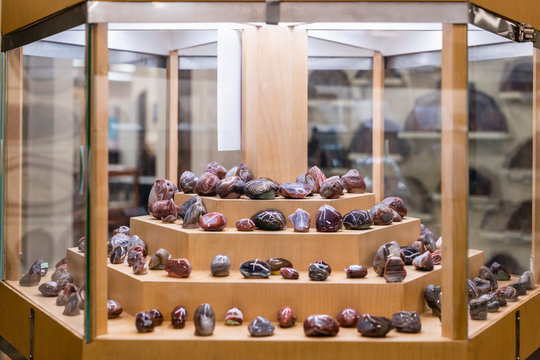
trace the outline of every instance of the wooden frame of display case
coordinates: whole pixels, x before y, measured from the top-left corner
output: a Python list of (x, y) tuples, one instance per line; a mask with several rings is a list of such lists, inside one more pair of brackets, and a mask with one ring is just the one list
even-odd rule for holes
[[(314, 354), (346, 359), (351, 352), (362, 350), (366, 354), (378, 354), (380, 358), (415, 356), (437, 353), (441, 359), (474, 358), (479, 354), (490, 354), (490, 358), (506, 358), (514, 354), (513, 344), (517, 341), (513, 332), (514, 314), (518, 309), (522, 315), (522, 348), (525, 354), (533, 353), (538, 326), (535, 321), (540, 315), (540, 289), (533, 290), (521, 303), (512, 305), (503, 311), (497, 320), (468, 327), (465, 282), (467, 275), (467, 183), (458, 181), (467, 178), (467, 26), (463, 23), (447, 23), (443, 25), (442, 74), (442, 146), (441, 163), (442, 177), (451, 180), (442, 184), (442, 233), (444, 238), (453, 240), (444, 242), (444, 266), (441, 270), (443, 288), (452, 290), (443, 292), (443, 314), (441, 327), (426, 319), (428, 329), (441, 329), (441, 333), (428, 334), (422, 339), (400, 336), (384, 341), (357, 338), (350, 335), (336, 341), (322, 341), (304, 338), (296, 333), (255, 341), (247, 337), (239, 339), (231, 329), (223, 329), (221, 340), (237, 340), (212, 342), (212, 338), (196, 338), (190, 334), (182, 344), (168, 331), (148, 337), (149, 341), (128, 331), (128, 325), (133, 326), (131, 317), (124, 322), (108, 325), (106, 303), (108, 270), (105, 244), (96, 240), (107, 237), (108, 178), (97, 174), (107, 174), (107, 126), (108, 68), (107, 23), (89, 24), (91, 62), (89, 71), (91, 121), (90, 204), (89, 260), (90, 344), (86, 344), (82, 336), (65, 324), (57, 321), (48, 309), (46, 302), (33, 302), (29, 293), (14, 289), (13, 283), (0, 282), (0, 298), (8, 303), (0, 313), (0, 334), (25, 355), (30, 354), (28, 332), (11, 329), (7, 324), (27, 316), (29, 308), (34, 308), (43, 321), (37, 325), (42, 345), (36, 352), (44, 357), (58, 350), (42, 341), (54, 334), (67, 341), (69, 351), (77, 357), (86, 358), (118, 356), (118, 352), (126, 356), (156, 355), (166, 357), (183, 350), (203, 358), (219, 352), (232, 359), (238, 346), (245, 351), (257, 351), (287, 359)], [(256, 175), (273, 172), (277, 181), (283, 181), (305, 171), (302, 159), (307, 157), (307, 89), (307, 37), (305, 30), (271, 27), (247, 28), (243, 35), (243, 159)], [(533, 234), (531, 262), (537, 285), (540, 281), (540, 164), (538, 157), (540, 132), (540, 73), (539, 50), (534, 48), (533, 146), (535, 150), (533, 164)], [(33, 0), (3, 1), (3, 33), (8, 35), (29, 31), (25, 27), (73, 6), (88, 10), (77, 0), (52, 1), (36, 6)], [(384, 98), (384, 57), (376, 52), (373, 69), (373, 144), (375, 195), (379, 201), (384, 195), (384, 117), (382, 106)], [(177, 140), (173, 133), (177, 130), (178, 52), (171, 51), (168, 62), (167, 175), (174, 180), (177, 175)], [(22, 53), (18, 50), (19, 58), (8, 56), (8, 76), (19, 74), (19, 83), (8, 89), (10, 119), (18, 118), (18, 122), (10, 123), (6, 133), (12, 146), (20, 138), (22, 129)], [(540, 11), (531, 11), (539, 6), (532, 0), (527, 0), (528, 7), (497, 12), (507, 17), (540, 26)], [(293, 129), (297, 137), (276, 140), (267, 135), (276, 131), (267, 125), (270, 120)], [(21, 236), (16, 231), (17, 222), (12, 222), (5, 238), (7, 251), (14, 253)], [(13, 172), (9, 162), (5, 166), (8, 183), (19, 183), (18, 191), (7, 195), (6, 201), (20, 195), (20, 172)], [(477, 4), (493, 11), (507, 8), (503, 0), (477, 0)], [(22, 147), (8, 148), (8, 160), (21, 156)], [(297, 155), (289, 167), (275, 166), (290, 154)], [(269, 150), (270, 157), (259, 160), (252, 155)], [(19, 276), (7, 267), (8, 280), (16, 280)], [(14, 160), (17, 168), (23, 165)], [(22, 5), (26, 10), (18, 12)], [(288, 55), (292, 61), (284, 61)]]

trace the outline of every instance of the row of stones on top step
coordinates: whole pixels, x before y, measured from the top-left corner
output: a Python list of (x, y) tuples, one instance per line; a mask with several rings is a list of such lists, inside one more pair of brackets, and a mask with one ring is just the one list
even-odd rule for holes
[[(519, 281), (513, 282), (505, 286), (499, 288), (498, 281), (511, 280), (511, 275), (503, 266), (495, 261), (490, 267), (484, 266), (479, 267), (479, 275), (472, 280), (467, 279), (467, 293), (469, 305), (469, 313), (472, 320), (487, 320), (487, 312), (497, 312), (499, 308), (507, 305), (507, 302), (513, 302), (518, 301), (520, 295), (526, 295), (526, 291), (534, 289), (534, 279), (531, 271), (526, 271), (520, 276)], [(434, 316), (441, 317), (441, 287), (431, 284), (426, 287), (424, 293), (424, 297)]]
[[(337, 315), (337, 322), (331, 315), (310, 315), (304, 320), (303, 327), (306, 336), (337, 336), (340, 327), (356, 327), (361, 336), (372, 337), (385, 337), (388, 332), (395, 328), (398, 332), (411, 333), (419, 333), (421, 329), (421, 321), (417, 312), (398, 311), (390, 319), (383, 317), (366, 314), (361, 315), (358, 311), (352, 308), (345, 308)], [(216, 316), (211, 306), (205, 303), (200, 305), (194, 312), (193, 320), (195, 325), (195, 336), (208, 336), (213, 335), (216, 321)], [(137, 313), (135, 317), (135, 325), (138, 332), (143, 333), (152, 332), (156, 326), (162, 326), (164, 317), (161, 312), (155, 308), (150, 310)], [(275, 327), (271, 321), (261, 316), (257, 316), (248, 326), (249, 333), (254, 337), (273, 336)], [(277, 312), (277, 320), (280, 328), (289, 328), (294, 326), (297, 319), (295, 311), (289, 306), (284, 306)], [(171, 325), (176, 329), (184, 328), (188, 314), (185, 306), (176, 306), (171, 313)], [(241, 326), (244, 319), (242, 311), (236, 307), (232, 307), (225, 315), (225, 325), (232, 326)], [(109, 319), (119, 316), (112, 312), (118, 311), (119, 304), (109, 299)]]

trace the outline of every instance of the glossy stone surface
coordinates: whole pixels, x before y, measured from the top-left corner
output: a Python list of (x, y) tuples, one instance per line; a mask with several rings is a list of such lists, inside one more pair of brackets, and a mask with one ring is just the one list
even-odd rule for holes
[(310, 280), (317, 281), (322, 281), (326, 280), (329, 274), (328, 267), (327, 265), (316, 263), (311, 263), (309, 266), (309, 270), (308, 272)]
[(182, 203), (179, 210), (178, 217), (184, 219), (185, 216), (188, 209), (196, 202), (201, 200), (201, 198), (197, 195), (190, 197)]
[(200, 197), (197, 197), (191, 205), (186, 211), (185, 215), (184, 215), (182, 227), (188, 229), (194, 229), (199, 227), (199, 218), (208, 212), (207, 211), (206, 208)]
[(243, 218), (238, 220), (235, 225), (237, 230), (240, 231), (253, 231), (255, 228), (255, 224), (251, 219), (247, 218)]
[(111, 252), (117, 247), (124, 247), (127, 251), (131, 240), (130, 236), (124, 233), (118, 233), (114, 235), (113, 235), (107, 245), (108, 247), (108, 254), (110, 255)]
[(494, 275), (497, 279), (498, 280), (510, 280), (511, 275), (509, 271), (502, 265), (497, 262), (494, 262), (490, 267), (490, 269)]
[(315, 180), (307, 173), (300, 175), (296, 178), (296, 182), (297, 182), (309, 185), (312, 187), (312, 190), (310, 194), (311, 196), (314, 192), (315, 194), (316, 187)]
[(280, 273), (280, 269), (284, 267), (287, 268), (293, 268), (293, 264), (288, 260), (283, 258), (275, 257), (274, 257), (267, 259), (266, 262), (270, 267), (270, 268), (272, 275), (279, 275)]
[(339, 331), (339, 326), (337, 322), (331, 316), (327, 315), (310, 315), (305, 319), (303, 324), (304, 332), (306, 336), (336, 336)]
[(525, 283), (517, 282), (513, 282), (507, 285), (513, 287), (516, 289), (518, 296), (521, 295), (526, 295), (526, 285)]
[(325, 204), (318, 209), (316, 220), (316, 225), (317, 231), (322, 232), (335, 232), (339, 231), (342, 227), (342, 217), (340, 213), (336, 209), (329, 205)]
[(374, 256), (373, 267), (375, 271), (379, 276), (383, 276), (387, 261), (388, 257), (394, 256), (395, 257), (400, 257), (401, 253), (399, 245), (394, 241), (381, 245)]
[(160, 248), (153, 254), (149, 262), (148, 267), (152, 270), (163, 270), (167, 261), (171, 259), (172, 257), (171, 255), (166, 249)]
[(198, 179), (195, 174), (190, 171), (184, 171), (181, 175), (179, 182), (179, 185), (181, 189), (184, 193), (192, 193), (196, 190), (195, 189)]
[(271, 179), (267, 178), (259, 178), (250, 181), (246, 183), (244, 189), (245, 195), (252, 199), (263, 199), (270, 200), (275, 199), (276, 193), (279, 189), (279, 184)]
[(178, 218), (179, 208), (172, 199), (170, 200), (162, 200), (158, 201), (153, 204), (150, 212), (155, 218), (160, 219), (164, 222), (172, 223)]
[(257, 316), (248, 326), (248, 330), (252, 336), (257, 337), (269, 336), (273, 335), (275, 327), (270, 321), (265, 318), (261, 316)]
[(310, 214), (306, 211), (302, 209), (298, 208), (294, 213), (288, 216), (289, 221), (293, 224), (294, 231), (297, 232), (308, 232), (311, 224), (310, 225), (311, 218)]
[(525, 283), (526, 285), (526, 289), (529, 290), (535, 289), (534, 288), (535, 286), (534, 281), (534, 277), (531, 271), (525, 271), (520, 277), (520, 282)]
[(498, 289), (498, 284), (497, 280), (494, 275), (491, 271), (487, 266), (482, 266), (479, 268), (479, 272), (478, 277), (485, 280), (489, 281), (491, 285), (490, 290), (490, 291), (494, 291)]
[(215, 174), (206, 172), (205, 171), (198, 179), (195, 189), (198, 195), (203, 196), (212, 196), (216, 195), (216, 188), (220, 180)]
[(308, 173), (314, 181), (315, 185), (314, 188), (314, 192), (317, 193), (319, 192), (323, 182), (326, 180), (326, 176), (324, 174), (317, 166), (314, 166), (308, 170)]
[(476, 320), (486, 320), (487, 318), (488, 306), (488, 301), (482, 298), (477, 298), (479, 299), (473, 299), (469, 301), (469, 311), (471, 319)]
[(414, 267), (418, 270), (423, 271), (432, 271), (434, 268), (434, 264), (433, 259), (430, 252), (428, 251), (418, 256), (414, 259), (412, 263)]
[(297, 199), (305, 198), (312, 193), (313, 189), (311, 185), (303, 183), (295, 182), (287, 182), (281, 184), (278, 191), (279, 195), (280, 195), (286, 198)]
[(218, 212), (212, 212), (204, 215), (199, 218), (199, 224), (202, 229), (206, 231), (221, 231), (225, 228), (227, 224), (227, 220), (224, 215)]
[(65, 269), (67, 268), (59, 267), (52, 275), (51, 280), (57, 282), (58, 285), (60, 289), (64, 289), (67, 284), (73, 282), (73, 278), (71, 274)]
[(31, 266), (27, 273), (23, 275), (19, 281), (19, 285), (29, 287), (38, 285), (42, 277), (40, 264), (36, 262), (31, 265)]
[(216, 191), (217, 195), (221, 198), (230, 199), (237, 199), (241, 197), (244, 193), (244, 189), (245, 185), (244, 181), (237, 176), (231, 176), (233, 177), (228, 177), (221, 180), (216, 187)]
[(364, 193), (366, 189), (366, 186), (362, 176), (357, 169), (351, 169), (344, 175), (341, 178), (347, 191), (353, 193)]
[(344, 269), (347, 278), (363, 278), (367, 276), (368, 270), (366, 267), (359, 265), (351, 265)]
[(142, 252), (138, 252), (135, 260), (133, 263), (133, 273), (139, 275), (143, 275), (147, 274), (147, 266), (146, 259), (143, 255), (142, 257)]
[(274, 209), (266, 209), (268, 210), (263, 210), (256, 213), (250, 218), (254, 222), (255, 226), (262, 230), (271, 230), (269, 231), (282, 230), (284, 227), (285, 229), (286, 221), (285, 217), (281, 211)]
[(267, 278), (270, 276), (271, 272), (269, 264), (262, 260), (258, 259), (253, 259), (255, 260), (250, 260), (242, 263), (240, 267), (240, 271), (242, 275), (246, 278)]
[(295, 323), (297, 319), (297, 317), (295, 311), (289, 306), (284, 306), (278, 311), (277, 315), (278, 323), (279, 321), (279, 326), (283, 328), (287, 328), (292, 327)]
[(358, 331), (362, 336), (371, 337), (385, 337), (388, 332), (393, 329), (393, 325), (391, 320), (385, 317), (376, 316), (365, 314), (361, 316), (358, 322)]
[(211, 263), (210, 268), (212, 275), (216, 277), (222, 277), (229, 276), (231, 264), (230, 258), (226, 255), (222, 255), (220, 254), (215, 256)]
[(428, 227), (423, 224), (421, 224), (421, 232), (417, 240), (420, 241), (423, 246), (423, 248), (419, 249), (419, 252), (422, 253), (425, 251), (428, 251), (433, 252), (437, 250), (437, 243), (435, 239), (435, 235), (433, 233)]
[(200, 305), (196, 310), (194, 314), (195, 335), (202, 336), (207, 336), (212, 335), (215, 327), (215, 315), (213, 310), (210, 305), (205, 303)]
[(474, 280), (473, 280), (476, 286), (479, 296), (486, 294), (488, 294), (491, 290), (491, 283), (487, 280), (482, 279), (478, 277), (475, 277)]
[(393, 209), (391, 209), (392, 213), (392, 221), (395, 222), (400, 222), (402, 221), (402, 217)]
[(383, 200), (380, 204), (384, 205), (394, 210), (402, 217), (408, 216), (407, 215), (407, 208), (404, 201), (399, 197), (388, 197)]
[(123, 309), (120, 304), (116, 301), (111, 299), (109, 299), (107, 303), (108, 311), (108, 319), (111, 319), (118, 318), (123, 311)]
[(439, 250), (437, 250), (431, 254), (433, 261), (434, 265), (440, 265), (442, 261), (442, 256)]
[(78, 244), (77, 247), (79, 251), (84, 253), (86, 249), (85, 238), (86, 237), (82, 237), (78, 240)]
[(319, 192), (321, 196), (322, 197), (328, 199), (335, 199), (339, 198), (342, 193), (344, 188), (342, 183), (339, 180), (335, 179), (326, 179), (321, 185)]
[(343, 224), (345, 229), (352, 230), (362, 230), (369, 229), (373, 224), (369, 211), (363, 210), (352, 210), (343, 216)]
[(241, 163), (239, 165), (235, 166), (228, 171), (225, 177), (238, 176), (245, 183), (249, 182), (252, 178), (250, 171), (245, 164)]
[(115, 229), (114, 229), (112, 234), (115, 235), (118, 233), (122, 233), (125, 234), (129, 236), (130, 234), (130, 228), (127, 226), (123, 225)]
[(485, 300), (487, 303), (487, 311), (493, 313), (498, 311), (500, 307), (499, 301), (498, 300), (494, 293), (489, 293), (491, 294), (483, 295), (479, 298)]
[(157, 179), (154, 183), (150, 191), (148, 201), (148, 210), (150, 214), (154, 216), (153, 211), (153, 206), (155, 202), (165, 200), (170, 200), (174, 199), (174, 193), (178, 192), (176, 185), (170, 181), (165, 179)]
[(185, 327), (185, 325), (187, 317), (187, 311), (185, 307), (183, 306), (176, 306), (171, 313), (171, 323), (174, 329), (181, 329)]
[(354, 309), (350, 308), (345, 308), (338, 314), (337, 319), (338, 322), (341, 327), (356, 327), (361, 316), (359, 312)]
[(69, 298), (65, 305), (64, 312), (63, 310), (63, 315), (72, 316), (76, 316), (80, 314), (80, 303), (82, 300), (78, 294), (74, 292)]
[(383, 205), (377, 204), (379, 205), (375, 205), (370, 211), (370, 214), (374, 224), (377, 225), (389, 225), (392, 223), (393, 219), (393, 215), (392, 210), (388, 207)]
[(54, 297), (58, 295), (61, 290), (61, 289), (58, 284), (54, 281), (48, 281), (39, 285), (38, 289), (44, 297)]
[(418, 256), (419, 256), (419, 254), (418, 250), (410, 246), (402, 246), (401, 248), (400, 246), (401, 254), (402, 252), (405, 258), (404, 262), (405, 264), (406, 265), (412, 265), (413, 260)]
[(467, 290), (468, 300), (474, 299), (479, 297), (478, 291), (475, 284), (472, 280), (468, 279), (467, 280)]
[(189, 277), (192, 271), (192, 267), (188, 259), (184, 258), (180, 258), (178, 259), (172, 259), (166, 262), (165, 269), (170, 277), (183, 278)]
[(403, 260), (397, 256), (391, 256), (387, 258), (387, 260), (383, 275), (386, 281), (390, 283), (395, 282), (399, 282), (403, 281), (407, 274)]
[(394, 313), (391, 320), (394, 326), (398, 332), (409, 333), (419, 333), (421, 330), (421, 322), (419, 314), (417, 312), (399, 311)]
[(72, 283), (68, 283), (64, 288), (62, 292), (58, 296), (56, 300), (56, 305), (59, 306), (63, 306), (66, 304), (68, 300), (73, 294), (77, 293), (78, 288)]
[(280, 271), (281, 276), (286, 279), (291, 279), (295, 280), (299, 278), (299, 274), (298, 271), (292, 268), (281, 268)]
[(124, 261), (127, 254), (127, 249), (122, 246), (118, 246), (113, 249), (113, 250), (110, 255), (109, 259), (111, 264), (122, 264)]
[(424, 298), (431, 309), (434, 316), (441, 317), (441, 287), (433, 285), (434, 284), (429, 284), (426, 288), (424, 292)]
[(147, 246), (145, 242), (137, 235), (135, 235), (131, 236), (127, 249), (129, 250), (135, 246), (140, 246), (143, 248), (144, 248), (145, 253), (147, 253)]
[[(138, 257), (142, 256), (146, 256), (146, 250), (141, 246), (135, 246), (128, 251), (127, 260), (127, 262), (129, 266), (133, 266), (133, 264)], [(141, 255), (138, 254), (140, 253)]]
[(148, 311), (148, 312), (152, 319), (154, 326), (161, 326), (163, 322), (164, 318), (162, 314), (158, 309), (154, 308)]
[(153, 332), (155, 326), (153, 320), (152, 316), (147, 312), (140, 312), (136, 314), (135, 320), (135, 324), (138, 332), (141, 333)]
[(508, 302), (514, 302), (518, 300), (518, 293), (516, 289), (514, 287), (510, 286), (504, 286), (499, 288), (496, 292), (496, 294), (500, 296), (505, 298)]
[(234, 326), (238, 326), (242, 324), (243, 322), (243, 315), (242, 311), (238, 308), (237, 307), (233, 307), (226, 312), (225, 319), (225, 325)]
[(206, 166), (205, 171), (207, 173), (211, 173), (215, 175), (220, 179), (222, 179), (226, 176), (227, 172), (227, 170), (222, 165), (215, 161), (212, 161)]

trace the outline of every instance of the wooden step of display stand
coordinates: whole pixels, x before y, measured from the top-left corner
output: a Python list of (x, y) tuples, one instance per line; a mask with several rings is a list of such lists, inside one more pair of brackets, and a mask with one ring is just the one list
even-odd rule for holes
[[(244, 196), (238, 199), (222, 199), (217, 196), (207, 197), (201, 197), (205, 205), (208, 212), (219, 212), (225, 215), (228, 221), (227, 227), (234, 227), (237, 220), (243, 218), (249, 218), (258, 211), (271, 208), (280, 210), (287, 217), (299, 208), (301, 208), (311, 214), (312, 225), (314, 223), (318, 209), (323, 205), (327, 204), (334, 207), (343, 215), (352, 210), (359, 209), (368, 210), (375, 204), (375, 196), (371, 193), (358, 194), (350, 193), (345, 193), (337, 199), (327, 199), (323, 198), (318, 194), (302, 199), (288, 199), (281, 197), (277, 197), (273, 200), (254, 200)], [(196, 194), (176, 193), (174, 197), (175, 202), (179, 207), (187, 200)], [(287, 218), (287, 228), (293, 226)]]
[(165, 223), (150, 216), (133, 217), (130, 224), (131, 234), (140, 236), (146, 243), (150, 254), (154, 253), (158, 248), (165, 248), (175, 257), (183, 257), (189, 259), (194, 269), (208, 269), (213, 257), (218, 254), (225, 254), (230, 257), (233, 268), (238, 268), (242, 262), (256, 258), (282, 257), (291, 261), (297, 269), (306, 269), (313, 261), (324, 260), (337, 269), (343, 269), (352, 264), (370, 266), (375, 253), (380, 246), (392, 240), (403, 246), (410, 245), (419, 237), (421, 220), (407, 217), (401, 222), (385, 226), (373, 226), (367, 230), (344, 230), (334, 233), (322, 233), (312, 229), (306, 233), (298, 233), (289, 228), (279, 231), (269, 231), (257, 230), (250, 232), (241, 232), (233, 228), (227, 228), (223, 231), (217, 232), (205, 231), (201, 229), (182, 229), (180, 219), (174, 224)]
[[(170, 319), (170, 312), (176, 305), (184, 305), (191, 314), (202, 303), (210, 303), (219, 319), (223, 318), (227, 310), (235, 306), (241, 308), (246, 318), (250, 319), (260, 315), (269, 318), (274, 318), (280, 307), (288, 305), (294, 308), (299, 318), (304, 318), (311, 314), (324, 313), (336, 315), (341, 310), (347, 307), (353, 307), (364, 313), (370, 313), (388, 317), (397, 311), (404, 310), (422, 313), (426, 310), (422, 291), (429, 283), (440, 284), (442, 271), (439, 265), (431, 272), (418, 271), (411, 266), (407, 266), (407, 275), (402, 283), (388, 283), (369, 267), (368, 277), (361, 279), (347, 279), (343, 268), (332, 268), (332, 274), (324, 281), (310, 281), (306, 271), (300, 271), (300, 278), (296, 280), (287, 280), (278, 275), (265, 279), (245, 279), (236, 268), (232, 268), (229, 277), (213, 277), (208, 269), (193, 271), (190, 277), (184, 279), (170, 278), (165, 270), (149, 270), (147, 275), (135, 275), (130, 267), (125, 264), (108, 264), (109, 288), (109, 297), (120, 302), (125, 310), (132, 314), (155, 307), (162, 311), (166, 320)], [(477, 269), (484, 263), (483, 252), (476, 250), (469, 250), (469, 265), (471, 269)], [(68, 249), (68, 264), (83, 264), (84, 255), (75, 248)]]

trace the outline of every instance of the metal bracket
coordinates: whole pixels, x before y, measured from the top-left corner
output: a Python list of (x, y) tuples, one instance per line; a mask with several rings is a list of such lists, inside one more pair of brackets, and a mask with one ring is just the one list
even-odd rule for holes
[(516, 344), (516, 351), (515, 356), (516, 360), (520, 360), (520, 312), (518, 309), (515, 313), (515, 332)]
[(33, 308), (31, 308), (30, 311), (30, 317), (29, 315), (30, 323), (30, 334), (29, 339), (30, 343), (29, 350), (29, 360), (33, 360), (34, 358), (34, 330), (35, 316), (35, 312)]
[(266, 0), (266, 24), (275, 25), (279, 24), (280, 16), (280, 0)]
[(536, 32), (534, 27), (528, 24), (522, 24), (524, 23), (520, 24), (517, 30), (517, 41), (520, 42), (526, 42), (535, 41), (536, 36)]

